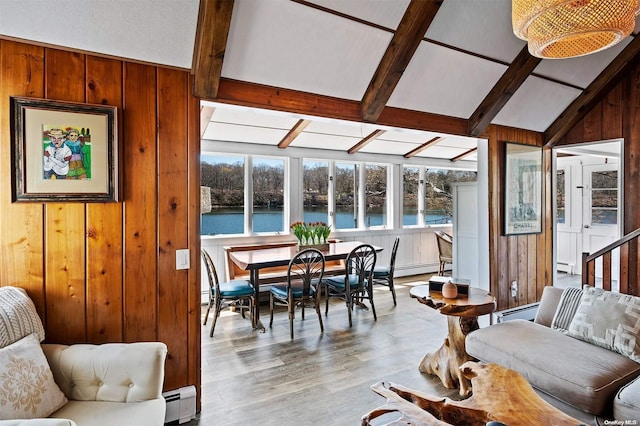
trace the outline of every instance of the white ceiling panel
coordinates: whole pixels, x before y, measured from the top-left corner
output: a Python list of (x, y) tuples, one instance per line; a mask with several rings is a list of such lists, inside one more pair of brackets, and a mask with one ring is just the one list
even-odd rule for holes
[(283, 114), (275, 114), (256, 109), (238, 108), (216, 107), (211, 117), (211, 121), (225, 123), (238, 124), (257, 127), (263, 127), (277, 129), (284, 129), (288, 131), (294, 126), (298, 119), (289, 115)]
[(392, 37), (391, 33), (292, 2), (283, 0), (257, 1), (235, 1), (232, 21), (222, 71), (223, 77), (354, 100), (361, 99)]
[(462, 148), (466, 150), (474, 148), (477, 146), (477, 139), (473, 138), (449, 136), (445, 136), (439, 141), (437, 145), (443, 147), (451, 147)]
[(606, 50), (589, 55), (573, 58), (558, 60), (542, 60), (539, 65), (535, 68), (534, 73), (560, 81), (572, 84), (585, 89), (632, 40), (631, 38), (626, 38), (616, 45)]
[(581, 92), (576, 89), (558, 84), (535, 76), (530, 76), (496, 116), (492, 123), (515, 127), (542, 132), (552, 123)]
[(277, 145), (287, 134), (289, 130), (282, 130), (270, 128), (214, 122), (211, 122), (207, 127), (202, 139), (223, 141)]
[(73, 0), (1, 0), (0, 5), (0, 34), (48, 44), (142, 61), (190, 69), (192, 64), (199, 4), (199, 0), (181, 0), (178, 8), (175, 0), (121, 0), (99, 1)]
[[(505, 62), (511, 62), (523, 48), (525, 43), (514, 35), (511, 24), (511, 0), (459, 1), (445, 1), (441, 6), (436, 17), (427, 32), (426, 37), (461, 49)], [(452, 27), (464, 29), (463, 31), (452, 31)]]
[(419, 145), (424, 143), (440, 135), (436, 133), (428, 132), (415, 131), (405, 130), (388, 130), (377, 138), (379, 140), (393, 141), (406, 142), (410, 142)]
[(437, 158), (450, 159), (469, 150), (467, 149), (442, 146), (438, 145), (434, 145), (416, 155), (422, 157)]
[(330, 120), (313, 120), (304, 130), (305, 133), (314, 133), (332, 135), (342, 135), (361, 139), (365, 137), (376, 129), (376, 127), (362, 123), (352, 123), (344, 121)]
[(422, 42), (419, 47), (388, 102), (389, 106), (421, 111), (425, 111), (462, 118), (468, 118), (505, 71), (507, 67), (503, 65), (427, 42)]
[(391, 29), (396, 29), (410, 1), (410, 0), (333, 0), (311, 0), (310, 2), (321, 6), (369, 22)]
[(294, 141), (290, 146), (306, 148), (326, 149), (337, 150), (347, 150), (359, 142), (361, 138), (350, 137), (335, 135), (329, 135), (314, 133), (302, 132)]
[(364, 146), (360, 151), (366, 153), (384, 153), (394, 155), (404, 155), (409, 152), (418, 147), (421, 144), (417, 144), (408, 142), (391, 141), (387, 140), (375, 139), (369, 143)]

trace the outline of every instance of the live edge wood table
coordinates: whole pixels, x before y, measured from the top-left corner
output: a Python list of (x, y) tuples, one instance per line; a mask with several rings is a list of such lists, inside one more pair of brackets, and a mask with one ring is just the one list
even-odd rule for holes
[[(569, 416), (554, 407), (540, 397), (522, 375), (513, 370), (494, 364), (483, 364), (475, 362), (467, 362), (461, 366), (461, 373), (472, 382), (473, 393), (471, 397), (461, 401), (455, 401), (448, 398), (433, 396), (391, 383), (380, 382), (372, 386), (371, 390), (388, 399), (386, 404), (362, 416), (362, 425), (371, 425), (374, 419), (377, 426), (385, 425), (394, 426), (407, 425), (440, 426), (447, 425), (484, 426), (496, 421), (508, 426), (524, 426), (539, 425), (572, 426), (584, 425), (580, 421)], [(387, 423), (380, 423), (389, 413), (393, 413), (393, 420)]]
[[(254, 327), (264, 332), (265, 328), (260, 319), (259, 289), (260, 281), (259, 273), (260, 269), (271, 267), (288, 265), (290, 261), (295, 255), (299, 249), (295, 246), (282, 247), (233, 252), (228, 253), (231, 259), (239, 268), (250, 272), (250, 280), (255, 289), (254, 318)], [(330, 243), (329, 249), (323, 251), (326, 261), (337, 260), (344, 260), (352, 250), (363, 243), (358, 241)], [(381, 251), (383, 247), (373, 246), (377, 253)]]
[(470, 286), (468, 295), (460, 295), (456, 298), (445, 298), (438, 292), (429, 292), (429, 285), (414, 286), (410, 291), (410, 296), (419, 302), (437, 310), (442, 314), (447, 316), (448, 328), (448, 334), (443, 344), (436, 352), (427, 354), (420, 363), (419, 368), (421, 373), (437, 375), (445, 387), (450, 389), (459, 388), (459, 395), (466, 397), (471, 393), (471, 382), (463, 373), (460, 368), (466, 361), (476, 360), (467, 354), (465, 343), (467, 334), (479, 328), (478, 321), (478, 316), (492, 313), (495, 309), (495, 298), (487, 291)]

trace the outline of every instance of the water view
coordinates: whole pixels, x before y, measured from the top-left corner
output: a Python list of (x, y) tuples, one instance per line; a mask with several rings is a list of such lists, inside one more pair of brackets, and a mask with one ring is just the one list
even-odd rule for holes
[[(202, 215), (201, 226), (201, 235), (240, 234), (244, 233), (244, 214), (243, 209), (233, 208), (214, 209), (211, 213)], [(253, 224), (254, 232), (283, 232), (283, 210), (276, 208), (255, 208), (254, 213)], [(338, 229), (352, 229), (356, 227), (353, 211), (344, 209), (336, 212), (336, 223)], [(430, 211), (425, 217), (426, 224), (442, 224), (451, 223), (451, 217), (444, 214), (440, 211)], [(326, 210), (309, 210), (305, 209), (303, 221), (308, 222), (327, 222), (327, 215)], [(386, 217), (381, 211), (370, 211), (367, 215), (368, 226), (379, 226), (385, 223)], [(412, 211), (406, 211), (403, 217), (403, 226), (417, 225), (417, 208)]]

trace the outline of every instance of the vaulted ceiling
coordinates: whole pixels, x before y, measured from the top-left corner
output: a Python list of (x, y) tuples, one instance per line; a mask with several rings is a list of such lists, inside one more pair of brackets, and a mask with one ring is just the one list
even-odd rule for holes
[[(332, 149), (457, 160), (473, 159), (476, 140), (491, 123), (541, 132), (547, 144), (555, 145), (601, 95), (640, 50), (640, 39), (635, 34), (608, 50), (579, 58), (559, 60), (540, 60), (529, 55), (525, 43), (514, 36), (511, 27), (511, 0), (170, 0), (48, 0), (4, 0), (0, 2), (0, 36), (132, 60), (191, 70), (194, 75), (194, 94), (208, 101), (202, 107), (203, 139), (274, 145)], [(51, 31), (50, 22), (60, 22), (63, 30)]]

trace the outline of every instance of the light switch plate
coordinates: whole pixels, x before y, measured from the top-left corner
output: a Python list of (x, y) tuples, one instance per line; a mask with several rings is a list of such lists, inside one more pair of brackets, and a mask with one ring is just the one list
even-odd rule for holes
[(190, 267), (190, 253), (189, 249), (178, 249), (180, 250), (176, 250), (176, 270), (180, 270), (189, 269)]

